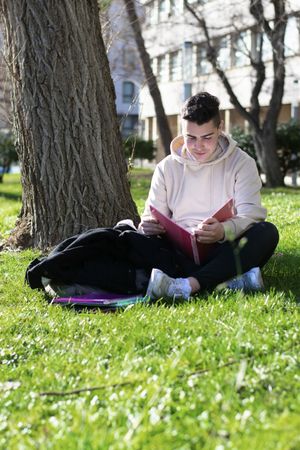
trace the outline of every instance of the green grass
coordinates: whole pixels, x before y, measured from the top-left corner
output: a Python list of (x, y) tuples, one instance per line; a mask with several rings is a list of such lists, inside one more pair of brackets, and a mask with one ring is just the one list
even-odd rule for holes
[(18, 214), (21, 208), (21, 197), (20, 178), (18, 174), (12, 175), (4, 175), (4, 182), (0, 184), (0, 240), (9, 236), (9, 231), (13, 228)]
[(131, 191), (136, 204), (138, 209), (139, 214), (142, 214), (149, 189), (153, 171), (146, 169), (133, 169), (130, 175)]
[[(295, 450), (300, 448), (299, 310), (300, 288), (299, 270), (300, 264), (299, 231), (300, 191), (287, 188), (263, 193), (263, 201), (269, 210), (269, 218), (279, 227), (281, 238), (276, 253), (263, 271), (267, 292), (248, 295), (237, 293), (218, 293), (202, 296), (190, 302), (176, 305), (158, 304), (151, 306), (139, 305), (114, 314), (104, 314), (98, 311), (79, 311), (47, 304), (43, 293), (29, 289), (23, 282), (26, 266), (38, 254), (34, 251), (0, 252), (0, 340), (0, 449), (106, 449), (185, 450), (196, 449)], [(6, 176), (0, 190), (1, 236), (7, 236), (20, 206), (20, 190), (17, 178)], [(141, 212), (151, 178), (135, 171), (132, 177), (132, 191)], [(10, 221), (2, 223), (10, 215)]]

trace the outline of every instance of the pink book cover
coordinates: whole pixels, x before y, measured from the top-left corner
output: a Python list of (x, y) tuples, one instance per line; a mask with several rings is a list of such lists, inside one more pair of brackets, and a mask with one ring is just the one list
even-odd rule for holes
[[(196, 264), (204, 263), (210, 251), (214, 248), (215, 244), (206, 244), (197, 242), (196, 237), (193, 233), (191, 233), (160, 212), (154, 207), (150, 205), (150, 210), (152, 214), (166, 230), (166, 235), (182, 252), (195, 261)], [(231, 198), (219, 209), (211, 216), (215, 218), (219, 221), (222, 222), (234, 216), (234, 210), (233, 199)]]

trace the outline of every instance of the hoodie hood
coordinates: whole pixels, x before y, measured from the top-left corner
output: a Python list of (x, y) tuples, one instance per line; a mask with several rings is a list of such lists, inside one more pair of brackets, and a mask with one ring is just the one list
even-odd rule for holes
[(173, 139), (170, 145), (170, 148), (172, 157), (182, 164), (192, 166), (201, 166), (215, 164), (221, 161), (229, 156), (234, 150), (237, 146), (237, 142), (229, 136), (224, 133), (221, 133), (219, 138), (217, 147), (210, 159), (204, 162), (203, 162), (189, 158), (189, 153), (186, 148), (184, 144), (184, 136), (180, 135)]

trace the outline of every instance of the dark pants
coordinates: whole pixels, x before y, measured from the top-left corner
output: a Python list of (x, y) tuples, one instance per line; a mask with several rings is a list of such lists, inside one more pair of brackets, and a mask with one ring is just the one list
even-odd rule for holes
[(266, 222), (260, 222), (255, 224), (236, 240), (218, 244), (204, 265), (197, 265), (183, 257), (182, 262), (182, 271), (181, 276), (186, 277), (191, 276), (196, 278), (199, 282), (202, 289), (211, 289), (215, 287), (219, 284), (247, 271), (254, 267), (263, 267), (272, 255), (279, 241), (279, 235), (277, 229), (272, 223)]
[[(39, 281), (42, 276), (51, 279), (51, 287), (63, 285), (63, 289), (68, 289), (66, 296), (70, 294), (69, 288), (75, 285), (76, 288), (72, 295), (90, 286), (94, 292), (98, 288), (120, 293), (145, 293), (147, 288), (152, 268), (157, 267), (172, 277), (185, 277), (194, 276), (199, 282), (202, 289), (212, 289), (223, 282), (254, 267), (261, 267), (269, 260), (275, 249), (279, 239), (277, 229), (272, 223), (262, 222), (254, 225), (235, 241), (217, 244), (206, 263), (200, 266), (179, 252), (167, 241), (163, 237), (155, 236), (144, 236), (131, 229), (126, 231), (115, 238), (120, 240), (119, 247), (114, 247), (107, 233), (102, 236), (101, 231), (96, 230), (87, 234), (86, 239), (95, 236), (96, 242), (103, 242), (118, 250), (111, 254), (106, 249), (102, 251), (97, 246), (91, 256), (93, 244), (74, 246), (72, 257), (66, 260), (68, 254), (66, 250), (50, 255), (40, 261), (34, 261), (29, 269), (35, 272), (35, 277)], [(40, 287), (34, 278), (32, 288)], [(82, 258), (76, 258), (78, 251), (80, 256), (83, 250), (85, 250)], [(240, 245), (243, 236), (246, 241), (244, 245)], [(99, 241), (101, 235), (104, 239)]]

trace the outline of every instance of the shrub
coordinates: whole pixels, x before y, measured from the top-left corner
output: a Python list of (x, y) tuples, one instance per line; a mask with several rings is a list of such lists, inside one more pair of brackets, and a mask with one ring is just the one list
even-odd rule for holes
[(146, 159), (150, 161), (154, 159), (155, 155), (155, 148), (152, 140), (146, 141), (136, 136), (132, 136), (127, 138), (124, 142), (124, 149), (126, 158), (131, 162), (135, 159), (139, 159), (141, 160)]
[(17, 161), (18, 159), (17, 153), (15, 148), (14, 139), (12, 133), (8, 133), (0, 132), (0, 182), (2, 182), (4, 173), (8, 173), (10, 169), (12, 163)]
[[(277, 150), (281, 168), (284, 176), (290, 171), (295, 171), (300, 170), (300, 124), (293, 120), (292, 120), (287, 123), (279, 124), (277, 128), (276, 136), (277, 142)], [(255, 159), (258, 165), (252, 136), (250, 134), (246, 133), (239, 127), (234, 127), (231, 133), (232, 137), (238, 142), (239, 147)]]
[(256, 160), (257, 160), (255, 149), (252, 136), (244, 131), (242, 128), (236, 126), (232, 128), (231, 133), (232, 138), (237, 141), (238, 145), (242, 149), (252, 157)]
[(280, 124), (277, 129), (277, 140), (278, 152), (283, 172), (285, 174), (289, 171), (296, 171), (300, 169), (300, 124), (295, 121), (296, 120), (292, 120), (287, 123)]

